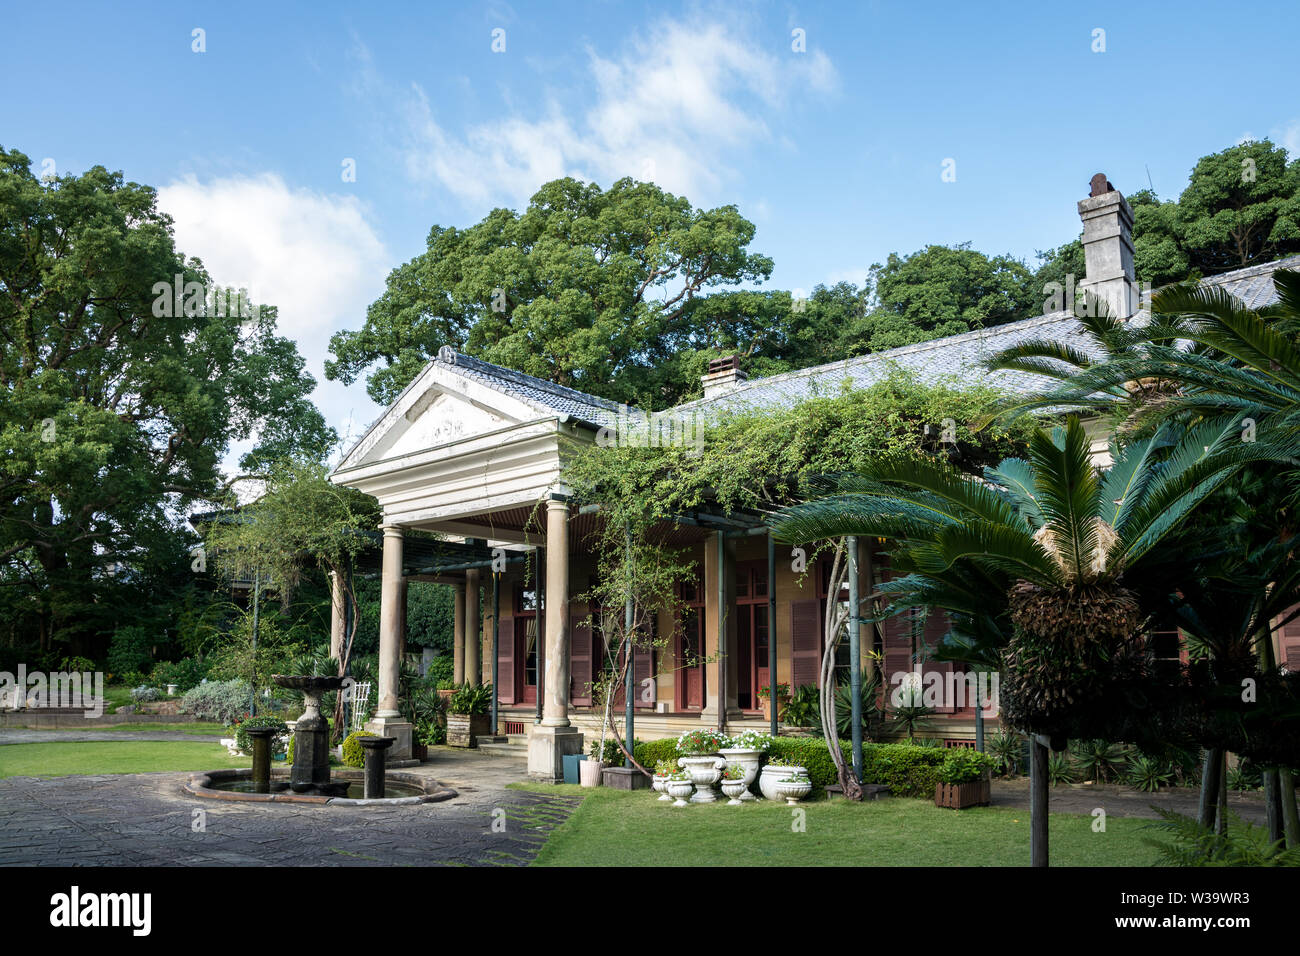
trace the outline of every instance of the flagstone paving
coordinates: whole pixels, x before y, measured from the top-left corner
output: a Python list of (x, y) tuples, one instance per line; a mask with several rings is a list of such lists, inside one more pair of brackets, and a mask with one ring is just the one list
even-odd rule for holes
[(573, 797), (504, 789), (506, 784), (527, 778), (523, 760), (438, 750), (433, 762), (406, 771), (427, 774), (457, 790), (458, 796), (448, 801), (414, 806), (364, 808), (291, 804), (254, 804), (200, 799), (182, 792), (189, 773), (74, 776), (52, 778), (18, 777), (0, 779), (0, 865), (184, 865), (197, 866), (522, 865), (532, 860), (549, 832), (565, 820), (581, 800)]

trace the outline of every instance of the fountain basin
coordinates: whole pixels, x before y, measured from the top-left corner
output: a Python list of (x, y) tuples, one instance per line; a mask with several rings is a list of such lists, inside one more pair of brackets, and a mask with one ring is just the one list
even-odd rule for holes
[(385, 774), (385, 798), (367, 800), (362, 797), (364, 777), (362, 770), (334, 769), (334, 782), (347, 785), (347, 794), (355, 792), (358, 796), (297, 793), (290, 789), (290, 774), (283, 770), (272, 770), (271, 793), (253, 793), (252, 771), (248, 769), (219, 770), (193, 775), (184, 787), (185, 792), (198, 797), (246, 802), (277, 803), (298, 803), (340, 806), (400, 806), (444, 801), (458, 796), (457, 792), (430, 778), (417, 774), (394, 772)]

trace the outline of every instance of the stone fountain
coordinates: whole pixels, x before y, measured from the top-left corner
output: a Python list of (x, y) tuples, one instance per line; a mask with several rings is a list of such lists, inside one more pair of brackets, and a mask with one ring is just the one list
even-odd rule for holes
[(331, 783), (329, 757), (329, 721), (322, 715), (320, 707), (322, 694), (342, 687), (343, 677), (322, 676), (272, 675), (272, 679), (277, 685), (301, 692), (304, 700), (304, 712), (295, 724), (294, 757), (289, 786), (295, 793), (337, 796), (346, 793), (347, 783)]

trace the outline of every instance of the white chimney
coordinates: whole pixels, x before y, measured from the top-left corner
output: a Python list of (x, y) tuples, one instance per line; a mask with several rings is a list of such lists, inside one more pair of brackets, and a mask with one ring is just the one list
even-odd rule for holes
[(1124, 320), (1135, 314), (1139, 307), (1139, 291), (1135, 278), (1132, 233), (1133, 213), (1122, 194), (1109, 182), (1104, 174), (1099, 173), (1091, 178), (1091, 195), (1077, 204), (1084, 228), (1082, 240), (1085, 255), (1086, 275), (1079, 288), (1091, 292), (1108, 303), (1113, 316)]
[(737, 354), (710, 361), (708, 373), (701, 377), (705, 400), (732, 390), (748, 378), (740, 368), (740, 360)]

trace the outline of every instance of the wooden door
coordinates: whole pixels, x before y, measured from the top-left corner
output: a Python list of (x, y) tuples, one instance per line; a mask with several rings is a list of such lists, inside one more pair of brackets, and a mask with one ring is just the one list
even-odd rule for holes
[(539, 624), (537, 617), (516, 618), (515, 625), (516, 634), (517, 686), (517, 702), (536, 704), (541, 663)]
[[(677, 636), (676, 658), (678, 665), (676, 685), (677, 706), (679, 710), (698, 710), (704, 707), (704, 666), (699, 660), (702, 655), (701, 615), (697, 609), (691, 607), (686, 612)], [(687, 667), (682, 664), (688, 661), (696, 662)]]

